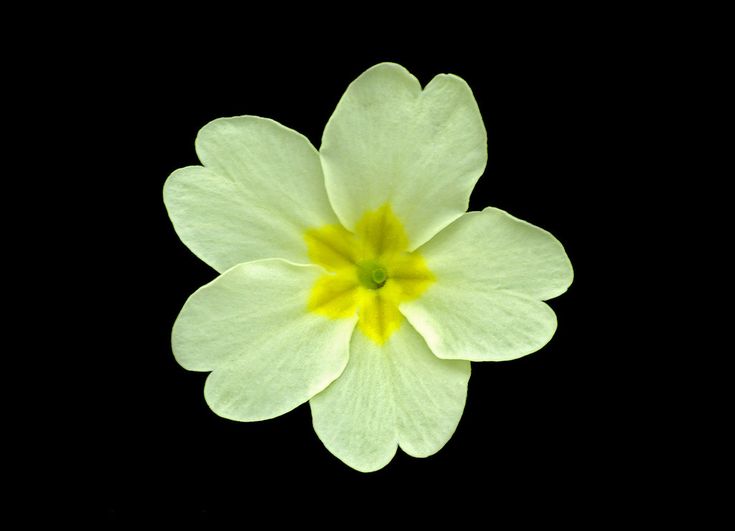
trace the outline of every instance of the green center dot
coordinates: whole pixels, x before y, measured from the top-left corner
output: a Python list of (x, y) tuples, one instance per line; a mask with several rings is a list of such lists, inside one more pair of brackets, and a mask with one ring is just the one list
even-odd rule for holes
[(387, 272), (383, 267), (379, 267), (372, 270), (371, 276), (373, 281), (377, 284), (384, 284), (387, 277)]
[(360, 282), (363, 286), (369, 289), (379, 289), (384, 285), (388, 278), (388, 274), (386, 268), (379, 263), (373, 260), (367, 260), (357, 264), (357, 275)]

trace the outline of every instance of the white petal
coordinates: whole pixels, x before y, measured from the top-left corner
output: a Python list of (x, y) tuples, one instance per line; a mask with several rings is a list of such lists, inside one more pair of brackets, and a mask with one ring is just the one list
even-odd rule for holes
[(426, 260), (431, 271), (442, 279), (472, 290), (502, 290), (524, 295), (533, 299), (547, 300), (565, 292), (573, 280), (573, 269), (561, 243), (547, 231), (514, 217), (500, 209), (489, 207), (480, 212), (469, 212), (450, 225), (418, 250)]
[(164, 186), (164, 199), (169, 215), (180, 238), (199, 257), (220, 273), (241, 262), (265, 258), (281, 258), (308, 264), (304, 234), (307, 229), (338, 222), (327, 198), (318, 153), (304, 136), (273, 121), (253, 116), (217, 119), (201, 129), (196, 141), (197, 153), (204, 166), (186, 167), (173, 172)]
[(554, 313), (545, 303), (507, 292), (489, 290), (471, 291), (460, 286), (437, 280), (420, 299), (401, 304), (400, 311), (424, 338), (434, 354), (442, 359), (461, 359), (475, 361), (502, 361), (514, 359), (535, 352), (548, 343), (556, 329), (556, 318)]
[(406, 321), (381, 347), (357, 330), (353, 335), (349, 363), (343, 374), (325, 390), (310, 400), (315, 430), (329, 451), (351, 467), (364, 472), (380, 469), (392, 459), (398, 445), (411, 456), (424, 457), (436, 452), (452, 437), (463, 411), (470, 372), (470, 362), (441, 360), (432, 354), (424, 341)]
[(356, 223), (365, 212), (389, 203), (407, 231), (411, 248), (417, 247), (466, 211), (470, 194), (477, 180), (484, 171), (487, 157), (486, 133), (479, 110), (469, 86), (458, 76), (439, 74), (422, 90), (418, 81), (404, 68), (396, 64), (384, 63), (368, 69), (349, 86), (325, 128), (320, 151), (329, 198), (339, 218), (348, 229), (354, 229)]
[(298, 265), (279, 260), (263, 260), (238, 265), (194, 293), (185, 304), (173, 328), (172, 344), (175, 357), (184, 368), (197, 371), (212, 371), (206, 382), (205, 397), (212, 410), (223, 417), (243, 421), (261, 420), (274, 417), (289, 411), (321, 391), (342, 373), (347, 362), (350, 338), (356, 318), (332, 320), (306, 311), (308, 296), (313, 283), (324, 272), (320, 267)]
[(555, 313), (539, 299), (548, 299), (565, 292), (573, 277), (572, 267), (561, 244), (548, 232), (493, 208), (488, 208), (483, 211), (466, 213), (419, 249), (436, 280), (420, 298), (401, 304), (400, 310), (422, 336), (436, 355), (445, 359), (465, 359), (475, 361), (498, 361), (514, 359), (535, 352), (546, 344), (554, 334), (557, 323)]

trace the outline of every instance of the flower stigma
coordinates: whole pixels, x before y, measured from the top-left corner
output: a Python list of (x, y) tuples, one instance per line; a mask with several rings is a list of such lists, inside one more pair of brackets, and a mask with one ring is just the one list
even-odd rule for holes
[(382, 288), (385, 284), (388, 278), (386, 268), (374, 260), (367, 260), (357, 264), (357, 273), (358, 279), (363, 286), (373, 290)]

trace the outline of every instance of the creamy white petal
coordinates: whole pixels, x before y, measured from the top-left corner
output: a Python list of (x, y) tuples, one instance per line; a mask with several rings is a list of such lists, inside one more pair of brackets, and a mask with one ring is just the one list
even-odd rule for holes
[(420, 298), (401, 304), (400, 310), (425, 339), (434, 353), (443, 359), (465, 359), (475, 361), (498, 361), (514, 359), (535, 352), (546, 344), (554, 334), (557, 323), (555, 314), (541, 299), (552, 298), (564, 292), (572, 281), (573, 271), (562, 246), (551, 234), (493, 207), (480, 212), (466, 213), (419, 249), (436, 280)]
[(553, 235), (546, 231), (496, 208), (489, 207), (480, 212), (469, 212), (454, 222), (418, 250), (426, 260), (432, 272), (449, 282), (462, 285), (463, 289), (478, 290), (499, 290), (511, 292), (540, 300), (547, 300), (563, 294), (573, 281), (573, 269), (562, 245)]
[(197, 291), (188, 299), (174, 325), (172, 336), (173, 351), (178, 362), (188, 370), (211, 371), (205, 386), (205, 397), (212, 410), (221, 416), (235, 420), (252, 421), (275, 417), (289, 411), (321, 391), (342, 373), (348, 360), (349, 342), (357, 318), (331, 320), (307, 311), (308, 296), (314, 281), (325, 272), (317, 266), (292, 264), (281, 260), (274, 259), (241, 264), (234, 267)]
[(325, 390), (310, 400), (315, 431), (329, 451), (351, 467), (364, 472), (370, 472), (384, 467), (393, 457), (398, 445), (409, 454), (418, 457), (425, 457), (437, 452), (452, 437), (463, 412), (470, 373), (470, 362), (442, 360), (433, 355), (422, 338), (406, 321), (381, 347), (357, 329), (353, 335), (350, 350), (350, 360), (343, 374)]
[(329, 198), (339, 218), (348, 229), (352, 229), (364, 213), (389, 203), (407, 231), (411, 248), (417, 247), (466, 211), (471, 191), (484, 170), (487, 158), (487, 141), (485, 128), (474, 97), (466, 82), (454, 75), (439, 74), (422, 90), (418, 81), (403, 67), (390, 63), (383, 63), (368, 69), (349, 86), (325, 128), (320, 151)]
[(436, 356), (445, 359), (461, 359), (475, 361), (506, 361), (527, 355), (542, 348), (553, 336), (557, 324), (555, 314), (545, 303), (510, 293), (490, 290), (472, 291), (450, 283), (443, 283), (439, 279), (420, 299), (402, 304), (400, 308), (403, 314), (424, 338)]
[(281, 258), (301, 263), (309, 263), (303, 234), (307, 229), (338, 222), (327, 198), (318, 152), (304, 136), (271, 120), (252, 116), (216, 119), (201, 129), (196, 141), (197, 153), (204, 166), (187, 167), (174, 171), (164, 185), (164, 199), (169, 215), (180, 238), (198, 257), (220, 272), (242, 262), (266, 258)]

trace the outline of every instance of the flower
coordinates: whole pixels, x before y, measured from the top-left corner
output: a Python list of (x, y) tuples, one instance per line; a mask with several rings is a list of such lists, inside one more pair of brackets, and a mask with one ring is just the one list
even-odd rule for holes
[(388, 464), (399, 447), (416, 458), (434, 454), (452, 437), (463, 411), (472, 361), (511, 360), (536, 351), (549, 341), (557, 326), (555, 314), (543, 301), (562, 294), (572, 282), (572, 268), (562, 246), (551, 234), (495, 208), (466, 213), (469, 196), (487, 161), (487, 140), (481, 115), (468, 84), (454, 75), (437, 75), (424, 89), (410, 73), (398, 64), (382, 63), (367, 70), (350, 85), (327, 124), (319, 152), (302, 135), (271, 120), (253, 116), (217, 119), (202, 128), (195, 142), (201, 165), (174, 170), (164, 186), (164, 200), (177, 234), (194, 253), (221, 274), (188, 298), (172, 329), (172, 348), (177, 361), (189, 371), (211, 371), (204, 388), (206, 402), (217, 415), (239, 421), (258, 421), (279, 416), (309, 400), (315, 431), (330, 452), (358, 471), (374, 471)]

